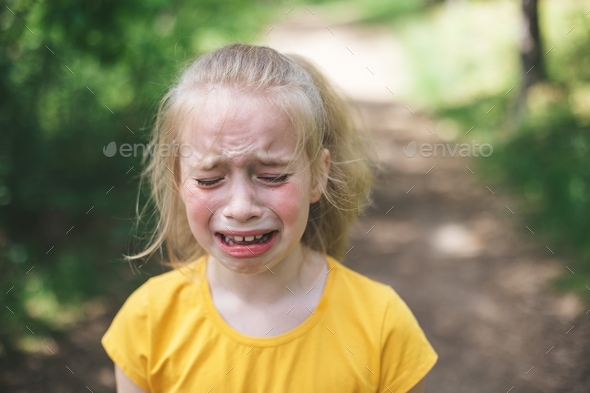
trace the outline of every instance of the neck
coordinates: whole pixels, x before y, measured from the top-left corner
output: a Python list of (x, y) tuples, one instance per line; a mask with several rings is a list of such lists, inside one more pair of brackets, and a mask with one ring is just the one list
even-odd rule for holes
[(286, 297), (292, 296), (292, 292), (298, 294), (304, 293), (309, 290), (320, 273), (328, 268), (322, 258), (318, 258), (318, 253), (302, 245), (298, 245), (288, 256), (270, 269), (265, 268), (262, 272), (255, 274), (242, 274), (229, 270), (209, 255), (207, 262), (207, 277), (211, 287), (225, 292), (229, 292), (248, 303), (267, 304), (275, 303)]

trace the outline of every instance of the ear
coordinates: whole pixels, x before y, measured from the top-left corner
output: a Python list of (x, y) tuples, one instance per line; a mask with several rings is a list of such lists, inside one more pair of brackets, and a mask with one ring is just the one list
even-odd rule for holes
[(328, 176), (330, 168), (330, 154), (329, 150), (325, 148), (323, 151), (323, 160), (322, 158), (323, 165), (323, 169), (321, 177), (316, 183), (312, 185), (310, 200), (310, 205), (319, 201), (322, 194), (321, 188), (320, 187), (320, 183), (324, 188), (327, 186)]

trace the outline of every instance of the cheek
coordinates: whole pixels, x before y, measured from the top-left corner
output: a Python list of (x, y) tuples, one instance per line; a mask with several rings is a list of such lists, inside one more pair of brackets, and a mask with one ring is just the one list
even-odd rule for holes
[(295, 185), (284, 185), (286, 186), (275, 189), (269, 201), (269, 205), (280, 217), (285, 224), (294, 224), (300, 221), (306, 223), (308, 217), (309, 207), (308, 200), (304, 199), (300, 188)]
[(187, 218), (190, 226), (193, 233), (198, 232), (203, 225), (206, 226), (211, 216), (211, 212), (208, 208), (212, 203), (212, 199), (196, 193), (194, 195), (187, 191), (187, 195), (185, 195), (185, 202)]

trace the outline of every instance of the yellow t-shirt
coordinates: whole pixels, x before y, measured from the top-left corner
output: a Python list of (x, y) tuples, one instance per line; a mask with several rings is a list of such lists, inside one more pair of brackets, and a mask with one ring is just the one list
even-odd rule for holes
[(188, 279), (196, 273), (205, 273), (207, 256), (203, 256), (188, 266), (151, 278), (128, 298), (102, 339), (102, 344), (109, 356), (136, 385), (151, 393), (224, 392), (341, 392), (382, 392), (405, 393), (426, 375), (436, 362), (438, 357), (407, 305), (391, 287), (372, 280), (349, 269), (330, 256), (326, 256), (330, 271), (318, 306), (302, 324), (283, 334), (266, 338), (247, 336), (233, 329), (217, 311), (211, 297), (207, 280)]

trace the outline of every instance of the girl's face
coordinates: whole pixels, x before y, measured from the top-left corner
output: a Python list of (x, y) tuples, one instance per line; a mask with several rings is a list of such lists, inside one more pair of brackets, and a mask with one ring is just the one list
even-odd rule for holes
[[(210, 255), (228, 269), (237, 273), (252, 274), (266, 272), (281, 261), (291, 261), (301, 257), (301, 239), (307, 224), (310, 203), (318, 202), (321, 195), (320, 187), (312, 183), (310, 170), (305, 157), (299, 157), (292, 170), (283, 176), (278, 176), (293, 156), (296, 145), (295, 131), (284, 114), (261, 101), (250, 96), (231, 97), (222, 91), (217, 90), (216, 95), (208, 99), (197, 121), (183, 136), (183, 142), (192, 146), (192, 155), (181, 158), (182, 197), (185, 203), (188, 222), (194, 237)], [(324, 149), (326, 172), (329, 167), (329, 151)], [(198, 165), (211, 147), (209, 155)]]

